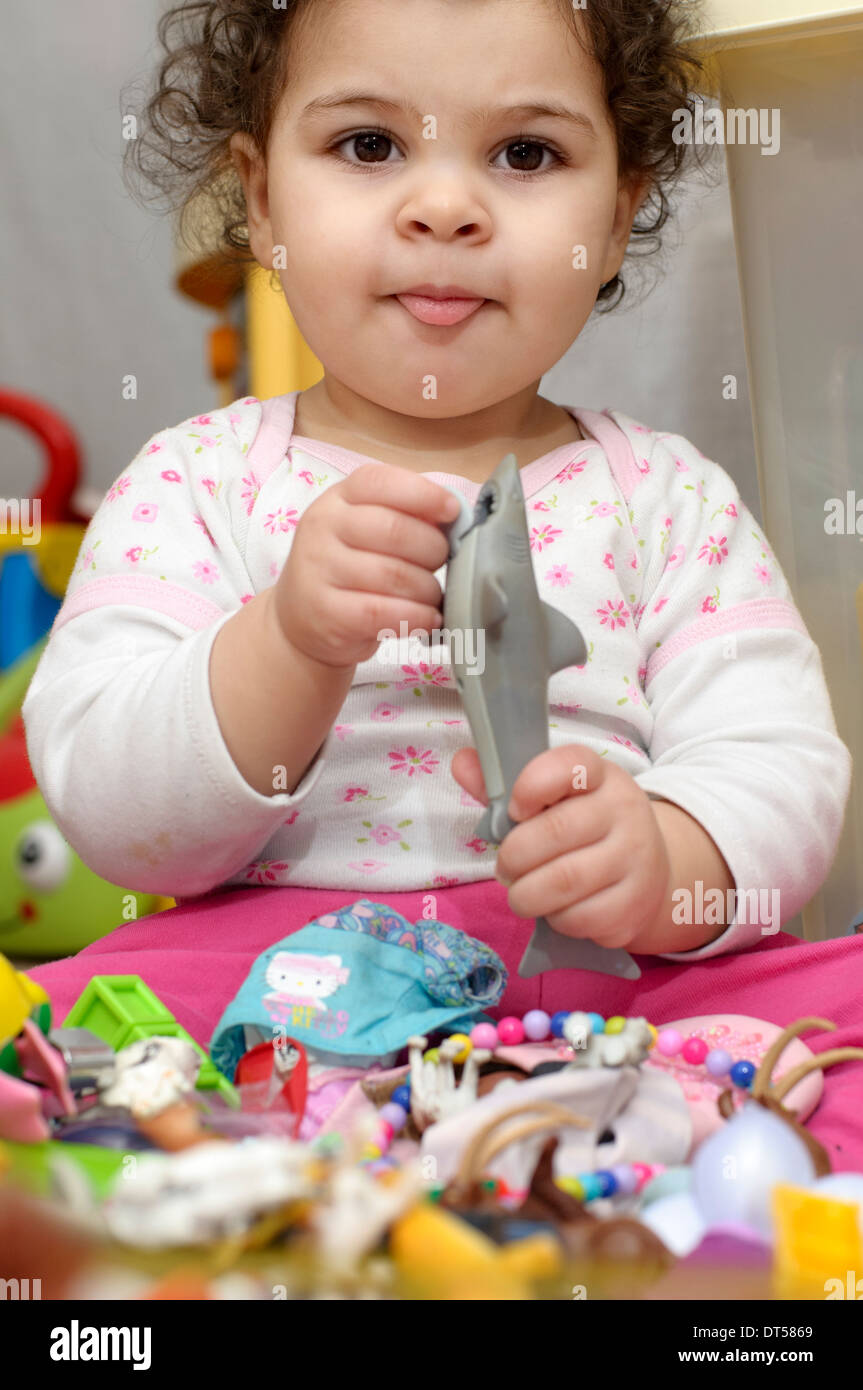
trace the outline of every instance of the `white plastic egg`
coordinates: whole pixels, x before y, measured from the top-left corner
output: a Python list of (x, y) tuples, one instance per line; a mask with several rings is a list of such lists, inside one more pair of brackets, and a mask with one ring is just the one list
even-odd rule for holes
[(816, 1179), (815, 1169), (806, 1145), (784, 1121), (756, 1101), (747, 1100), (738, 1112), (701, 1144), (693, 1160), (692, 1195), (708, 1227), (731, 1223), (739, 1223), (752, 1228), (769, 1238), (773, 1236), (772, 1189), (779, 1182), (802, 1187), (811, 1187)]

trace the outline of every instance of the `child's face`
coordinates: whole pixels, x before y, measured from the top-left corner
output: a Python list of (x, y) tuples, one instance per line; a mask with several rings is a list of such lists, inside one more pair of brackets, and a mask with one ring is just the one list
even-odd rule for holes
[[(598, 70), (563, 23), (554, 0), (326, 0), (311, 6), (296, 30), (292, 76), (275, 115), (265, 166), (248, 165), (241, 152), (254, 150), (243, 134), (232, 139), (246, 193), (251, 247), (262, 266), (273, 266), (274, 248), (285, 247), (281, 283), (302, 335), (331, 375), (368, 401), (403, 414), (437, 419), (460, 416), (497, 403), (534, 384), (565, 353), (591, 314), (599, 287), (619, 270), (643, 188), (618, 189), (616, 145)], [(394, 296), (425, 282), (458, 285), (490, 301), (456, 327), (420, 323)], [(417, 107), (418, 115), (361, 101), (305, 113), (308, 103), (349, 89)], [(489, 111), (490, 107), (556, 103), (589, 117), (594, 133), (561, 117)], [(377, 126), (393, 132), (391, 138), (351, 138)]]

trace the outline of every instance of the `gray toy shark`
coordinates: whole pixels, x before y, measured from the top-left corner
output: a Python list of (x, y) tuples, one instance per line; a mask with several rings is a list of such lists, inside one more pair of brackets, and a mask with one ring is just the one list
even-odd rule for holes
[[(532, 563), (523, 489), (516, 456), (510, 452), (480, 489), (474, 510), (454, 488), (450, 488), (461, 504), (460, 516), (446, 529), (450, 545), (443, 608), (445, 628), (450, 638), (453, 668), (483, 772), (489, 803), (476, 828), (477, 836), (497, 845), (516, 824), (506, 812), (514, 784), (526, 764), (549, 747), (548, 681), (551, 674), (588, 659), (581, 631), (564, 614), (539, 599)], [(526, 979), (548, 969), (579, 968), (636, 980), (642, 973), (626, 950), (606, 948), (587, 939), (565, 937), (551, 928), (545, 918), (539, 918), (517, 973)], [(483, 633), (483, 664), (464, 662), (465, 634)]]

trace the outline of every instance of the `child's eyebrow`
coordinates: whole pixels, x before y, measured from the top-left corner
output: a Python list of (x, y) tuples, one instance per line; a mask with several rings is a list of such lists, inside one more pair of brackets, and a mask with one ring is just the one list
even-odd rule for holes
[[(478, 108), (457, 123), (460, 128), (467, 128), (504, 116), (516, 118), (558, 118), (582, 128), (592, 139), (598, 139), (595, 125), (585, 113), (572, 110), (557, 102), (542, 101)], [(338, 107), (349, 105), (368, 105), (396, 113), (403, 112), (421, 123), (424, 115), (410, 102), (401, 103), (384, 97), (356, 90), (336, 92), (315, 98), (304, 107), (298, 118), (300, 123), (315, 119)]]

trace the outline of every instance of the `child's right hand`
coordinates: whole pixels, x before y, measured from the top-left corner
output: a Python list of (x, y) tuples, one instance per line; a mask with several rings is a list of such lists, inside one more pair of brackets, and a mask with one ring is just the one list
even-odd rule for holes
[(374, 655), (381, 639), (378, 634), (389, 629), (400, 635), (400, 623), (427, 632), (442, 624), (442, 590), (433, 574), (448, 560), (449, 546), (443, 527), (458, 516), (458, 502), (446, 488), (406, 469), (378, 461), (361, 467), (318, 497), (299, 520), (287, 560), (274, 587), (274, 607), (283, 632), (290, 645), (318, 662), (338, 668), (352, 667)]

